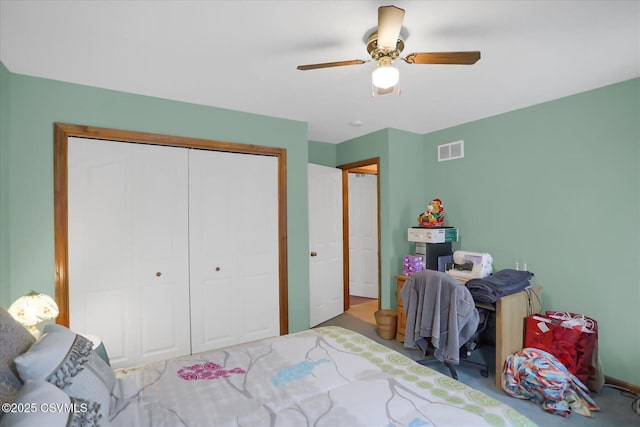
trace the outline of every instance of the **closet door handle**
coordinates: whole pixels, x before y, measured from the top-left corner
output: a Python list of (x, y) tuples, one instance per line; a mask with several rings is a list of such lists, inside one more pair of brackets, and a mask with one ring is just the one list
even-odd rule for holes
[(155, 273), (156, 277), (159, 277), (163, 274), (159, 271)]
[(313, 251), (311, 251), (310, 254), (311, 257), (313, 257), (317, 256), (317, 252)]
[(216, 267), (215, 270), (217, 272), (221, 270), (221, 268), (220, 267)]

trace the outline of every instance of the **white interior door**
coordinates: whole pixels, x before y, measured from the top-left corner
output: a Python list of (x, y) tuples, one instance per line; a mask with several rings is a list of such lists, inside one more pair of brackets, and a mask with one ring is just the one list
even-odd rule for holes
[(372, 174), (348, 173), (349, 201), (349, 290), (351, 295), (373, 298), (379, 298), (378, 291), (378, 225), (377, 176)]
[(342, 170), (313, 164), (308, 164), (309, 234), (310, 266), (309, 292), (310, 298), (310, 325), (314, 326), (338, 315), (344, 312), (343, 257), (342, 202)]
[(112, 366), (119, 367), (190, 354), (189, 322), (189, 302), (187, 220), (187, 151), (176, 148), (74, 138), (70, 138), (68, 148), (69, 312), (70, 328), (76, 332), (98, 335), (108, 349)]
[(191, 280), (191, 321), (192, 349), (194, 353), (233, 344), (279, 335), (278, 216), (277, 157), (198, 150), (191, 150), (189, 157), (189, 205)]

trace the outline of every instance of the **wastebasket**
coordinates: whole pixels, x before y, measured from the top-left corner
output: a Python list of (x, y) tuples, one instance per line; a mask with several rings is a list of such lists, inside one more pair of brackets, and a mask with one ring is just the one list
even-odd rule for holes
[(396, 335), (397, 325), (397, 313), (395, 310), (385, 309), (375, 311), (374, 315), (376, 320), (377, 332), (380, 337), (384, 339), (394, 339)]

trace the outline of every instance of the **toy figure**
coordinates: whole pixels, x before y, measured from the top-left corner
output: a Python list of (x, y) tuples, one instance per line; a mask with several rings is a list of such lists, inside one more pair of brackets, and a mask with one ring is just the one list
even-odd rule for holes
[(418, 222), (421, 226), (428, 227), (439, 227), (443, 225), (444, 219), (444, 207), (441, 200), (436, 198), (431, 201), (428, 205), (426, 211), (421, 213), (417, 218)]

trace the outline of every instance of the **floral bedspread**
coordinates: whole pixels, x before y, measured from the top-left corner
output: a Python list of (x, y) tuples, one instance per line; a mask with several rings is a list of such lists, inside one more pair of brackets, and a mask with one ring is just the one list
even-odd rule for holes
[(449, 377), (445, 376), (359, 334), (339, 327), (322, 327), (288, 335), (117, 371), (117, 400), (112, 407), (110, 418), (111, 426), (271, 426), (275, 427), (326, 426), (370, 427), (405, 426), (417, 427), (422, 426), (536, 426), (533, 422), (512, 408)]

